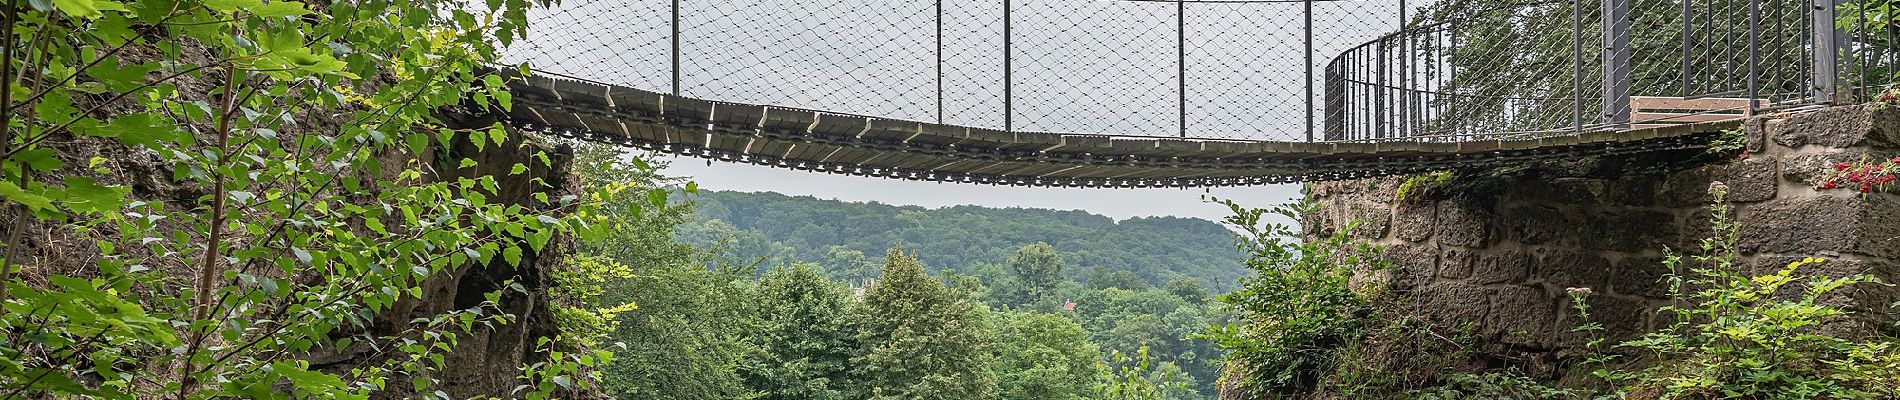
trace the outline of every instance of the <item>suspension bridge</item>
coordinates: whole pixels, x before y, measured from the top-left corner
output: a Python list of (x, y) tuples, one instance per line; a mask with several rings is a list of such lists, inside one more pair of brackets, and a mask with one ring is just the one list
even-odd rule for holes
[(1873, 32), (1893, 36), (1892, 29), (1868, 27), (1849, 4), (1763, 0), (1578, 0), (1562, 1), (1250, 0), (1162, 1), (1157, 0), (817, 1), (612, 0), (559, 6), (530, 16), (539, 26), (508, 48), (509, 74), (514, 107), (493, 116), (518, 129), (704, 158), (830, 173), (932, 181), (1063, 187), (1177, 187), (1245, 185), (1358, 178), (1452, 168), (1508, 165), (1543, 160), (1698, 148), (1757, 112), (1790, 112), (1847, 101), (1884, 88), (1897, 58)]

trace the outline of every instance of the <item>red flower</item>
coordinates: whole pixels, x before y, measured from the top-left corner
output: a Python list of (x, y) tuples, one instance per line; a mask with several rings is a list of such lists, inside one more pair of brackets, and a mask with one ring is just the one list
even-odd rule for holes
[(1821, 183), (1820, 187), (1824, 189), (1833, 189), (1838, 188), (1839, 185), (1833, 181), (1828, 181)]
[(1845, 162), (1839, 162), (1834, 165), (1836, 170), (1846, 170), (1852, 167), (1852, 164)]
[(1900, 156), (1896, 156), (1890, 160), (1891, 163), (1900, 164)]
[(1870, 180), (1869, 182), (1862, 182), (1858, 190), (1862, 193), (1871, 193), (1873, 190), (1873, 184)]

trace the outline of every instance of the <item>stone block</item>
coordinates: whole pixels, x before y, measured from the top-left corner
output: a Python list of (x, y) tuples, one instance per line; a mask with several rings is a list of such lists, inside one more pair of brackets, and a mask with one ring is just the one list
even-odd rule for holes
[(1582, 244), (1585, 249), (1632, 252), (1659, 248), (1660, 244), (1679, 237), (1677, 218), (1672, 214), (1655, 210), (1640, 210), (1604, 211), (1586, 216), (1589, 235), (1583, 239)]
[(1506, 239), (1512, 239), (1525, 244), (1542, 244), (1558, 240), (1568, 233), (1574, 234), (1575, 223), (1559, 210), (1548, 206), (1536, 204), (1517, 204), (1502, 208), (1500, 218)]
[(1437, 220), (1435, 234), (1440, 244), (1471, 248), (1486, 248), (1491, 241), (1491, 213), (1489, 209), (1467, 197), (1440, 202), (1437, 208)]
[(1470, 324), (1482, 325), (1486, 322), (1490, 289), (1472, 284), (1457, 282), (1437, 282), (1422, 288), (1415, 294), (1421, 308), (1430, 322), (1443, 327), (1460, 328)]
[(1601, 293), (1606, 285), (1608, 276), (1611, 271), (1611, 265), (1608, 259), (1600, 255), (1572, 250), (1549, 250), (1537, 258), (1534, 269), (1535, 276), (1560, 288), (1590, 288)]
[(1674, 241), (1661, 243), (1679, 254), (1696, 254), (1700, 252), (1701, 243), (1704, 239), (1716, 237), (1714, 228), (1710, 220), (1711, 214), (1707, 208), (1697, 208), (1690, 211), (1686, 211), (1680, 216), (1678, 225), (1680, 229), (1678, 236)]
[(1859, 254), (1893, 260), (1900, 260), (1900, 194), (1877, 194), (1860, 197), (1860, 208), (1856, 214), (1857, 228), (1854, 235), (1855, 242), (1851, 251)]
[(1472, 279), (1480, 284), (1517, 283), (1525, 281), (1529, 275), (1529, 257), (1525, 252), (1513, 249), (1478, 255), (1472, 271)]
[(1900, 115), (1894, 115), (1900, 110), (1871, 104), (1851, 107), (1833, 107), (1790, 115), (1784, 126), (1777, 130), (1773, 138), (1777, 144), (1788, 147), (1800, 147), (1806, 145), (1813, 145), (1829, 147), (1845, 147), (1866, 146), (1891, 148), (1900, 142), (1894, 131), (1900, 128)]
[(1702, 167), (1668, 176), (1660, 186), (1661, 199), (1667, 202), (1662, 205), (1685, 206), (1706, 205), (1714, 200), (1707, 190), (1712, 182), (1719, 181), (1730, 187), (1729, 202), (1752, 202), (1769, 200), (1777, 196), (1780, 176), (1780, 164), (1775, 157), (1755, 157), (1749, 159)]
[(1667, 299), (1669, 284), (1664, 280), (1671, 272), (1668, 266), (1664, 265), (1662, 257), (1631, 256), (1622, 258), (1614, 262), (1612, 272), (1608, 280), (1610, 290), (1617, 294), (1655, 299)]
[(1437, 249), (1431, 246), (1419, 244), (1396, 244), (1385, 247), (1384, 259), (1393, 265), (1392, 273), (1393, 277), (1392, 282), (1395, 290), (1407, 290), (1425, 285), (1433, 280), (1437, 273), (1439, 255)]
[(1780, 199), (1741, 207), (1740, 249), (1745, 253), (1774, 253), (1796, 255), (1816, 255), (1830, 251), (1855, 253), (1869, 256), (1892, 258), (1900, 256), (1900, 196), (1885, 194), (1863, 196), (1843, 195), (1820, 195)]
[(1824, 151), (1803, 152), (1782, 157), (1781, 177), (1784, 182), (1810, 187), (1816, 187), (1824, 176), (1834, 170), (1837, 163), (1852, 163), (1864, 160), (1873, 161), (1889, 159), (1900, 155), (1898, 151), (1871, 151), (1863, 149), (1829, 149)]
[(1545, 204), (1594, 204), (1600, 201), (1607, 188), (1606, 182), (1600, 179), (1565, 177), (1563, 178), (1549, 178), (1536, 182), (1528, 182), (1507, 186), (1503, 197), (1518, 201)]
[(1747, 120), (1744, 125), (1747, 152), (1760, 153), (1765, 152), (1767, 139), (1786, 127), (1786, 119), (1774, 117), (1755, 117)]
[[(1559, 335), (1567, 346), (1580, 346), (1589, 340), (1596, 337), (1608, 338), (1610, 344), (1638, 337), (1647, 331), (1655, 309), (1643, 300), (1599, 293), (1589, 296), (1587, 300), (1590, 315), (1588, 319), (1584, 319), (1577, 315), (1574, 308), (1574, 298), (1564, 294), (1560, 299), (1561, 317), (1557, 323)], [(1587, 323), (1599, 323), (1605, 329), (1601, 332), (1577, 332), (1572, 329)]]
[(1647, 207), (1656, 205), (1660, 186), (1663, 178), (1653, 175), (1640, 175), (1636, 176), (1624, 176), (1614, 180), (1607, 181), (1604, 190), (1604, 196), (1612, 205)]
[(1391, 211), (1389, 206), (1382, 202), (1364, 201), (1346, 203), (1335, 211), (1337, 214), (1333, 221), (1341, 226), (1348, 224), (1354, 224), (1353, 236), (1372, 239), (1383, 238), (1389, 232), (1391, 224)]
[(1560, 317), (1557, 307), (1558, 301), (1540, 287), (1513, 285), (1495, 287), (1490, 294), (1488, 316), (1483, 333), (1506, 343), (1533, 346), (1547, 345), (1552, 342), (1553, 336), (1558, 330), (1556, 324)]
[(1437, 211), (1437, 202), (1405, 202), (1395, 206), (1394, 224), (1393, 228), (1394, 234), (1397, 238), (1412, 242), (1423, 242), (1431, 237), (1436, 227)]
[(1871, 110), (1873, 123), (1880, 134), (1876, 137), (1867, 144), (1874, 147), (1896, 148), (1900, 146), (1900, 109), (1889, 106)]
[(1478, 255), (1475, 251), (1457, 248), (1445, 249), (1439, 264), (1437, 276), (1444, 279), (1463, 279), (1471, 277), (1478, 260)]

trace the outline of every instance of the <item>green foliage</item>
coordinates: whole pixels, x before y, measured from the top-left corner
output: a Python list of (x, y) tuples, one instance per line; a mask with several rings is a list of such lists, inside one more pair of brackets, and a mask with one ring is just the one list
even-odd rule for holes
[(1037, 242), (1019, 248), (1008, 260), (1007, 266), (1012, 273), (1011, 280), (1002, 285), (991, 295), (1006, 303), (1041, 312), (1056, 312), (1060, 307), (1060, 299), (1056, 298), (1059, 284), (1070, 281), (1063, 273), (1065, 263), (1052, 247), (1045, 243)]
[(751, 393), (739, 371), (757, 347), (747, 339), (755, 335), (757, 322), (752, 311), (754, 292), (742, 284), (741, 277), (690, 264), (637, 269), (635, 278), (608, 287), (610, 302), (628, 302), (638, 305), (638, 309), (621, 316), (611, 340), (619, 343), (613, 362), (604, 367), (602, 388), (618, 399), (729, 399)]
[(1745, 154), (1747, 146), (1746, 130), (1742, 128), (1732, 128), (1734, 129), (1723, 130), (1720, 134), (1710, 141), (1706, 153), (1715, 156), (1730, 158), (1738, 155)]
[[(1876, 278), (1865, 275), (1796, 277), (1799, 270), (1825, 262), (1818, 258), (1804, 258), (1772, 273), (1756, 276), (1745, 275), (1738, 265), (1739, 224), (1730, 218), (1731, 206), (1725, 202), (1727, 188), (1718, 182), (1710, 188), (1716, 202), (1711, 207), (1711, 222), (1719, 236), (1702, 241), (1703, 254), (1691, 257), (1697, 264), (1686, 277), (1671, 279), (1674, 303), (1661, 311), (1674, 320), (1668, 327), (1620, 344), (1654, 359), (1654, 365), (1638, 369), (1602, 368), (1595, 372), (1619, 393), (1638, 392), (1657, 393), (1663, 399), (1712, 397), (1782, 399), (1809, 398), (1868, 399), (1900, 397), (1900, 342), (1889, 337), (1851, 338), (1840, 333), (1850, 312), (1839, 304), (1838, 291), (1856, 285), (1885, 285)], [(1665, 262), (1675, 272), (1683, 267), (1681, 257), (1668, 255)], [(1587, 307), (1579, 310), (1587, 317)]]
[(1150, 287), (1181, 275), (1196, 278), (1215, 291), (1227, 291), (1246, 272), (1229, 243), (1232, 233), (1217, 224), (1200, 219), (1167, 217), (1139, 217), (1119, 221), (1079, 211), (963, 206), (928, 209), (921, 207), (849, 202), (767, 193), (706, 191), (695, 199), (699, 223), (680, 228), (683, 241), (710, 248), (731, 237), (729, 248), (737, 260), (759, 261), (760, 270), (796, 262), (821, 262), (833, 276), (851, 282), (870, 277), (845, 273), (864, 264), (832, 265), (833, 245), (873, 256), (896, 244), (916, 252), (925, 264), (973, 274), (976, 265), (1006, 261), (1024, 245), (1039, 242), (1047, 243), (1064, 262), (1066, 278), (1073, 279), (1094, 269), (1126, 271)]
[(994, 391), (995, 379), (989, 372), (993, 363), (992, 341), (983, 308), (955, 295), (939, 281), (927, 275), (918, 259), (894, 249), (887, 253), (881, 280), (866, 288), (862, 300), (853, 307), (854, 319), (860, 330), (857, 340), (860, 347), (853, 372), (860, 398), (876, 400), (893, 399), (985, 399)]
[(561, 332), (561, 341), (578, 348), (591, 349), (600, 347), (600, 340), (609, 336), (617, 326), (616, 316), (638, 308), (631, 302), (613, 303), (601, 301), (608, 285), (634, 278), (632, 270), (624, 264), (608, 259), (585, 255), (573, 255), (565, 261), (565, 265), (553, 273), (555, 285), (549, 289), (551, 298), (555, 299), (555, 317)]
[(1121, 270), (1111, 270), (1099, 267), (1092, 270), (1087, 279), (1089, 288), (1098, 290), (1107, 289), (1115, 289), (1139, 291), (1148, 289), (1153, 286), (1139, 275), (1131, 271)]
[(835, 276), (848, 283), (863, 283), (877, 278), (881, 267), (869, 259), (864, 252), (837, 245), (826, 246), (825, 257), (822, 265), (828, 266), (831, 275)]
[(1401, 183), (1394, 193), (1395, 202), (1402, 203), (1419, 199), (1426, 194), (1445, 189), (1456, 180), (1457, 175), (1449, 171), (1439, 171), (1424, 174), (1411, 176)]
[(1196, 279), (1189, 277), (1178, 277), (1168, 281), (1161, 289), (1191, 304), (1200, 304), (1204, 303), (1208, 300), (1210, 295), (1207, 289)]
[(771, 270), (762, 278), (755, 299), (762, 324), (757, 333), (749, 339), (762, 350), (748, 360), (744, 372), (748, 384), (766, 399), (839, 400), (848, 398), (850, 359), (856, 348), (856, 328), (851, 324), (849, 288), (829, 280), (812, 264), (796, 264)]
[(1478, 400), (1501, 399), (1528, 400), (1559, 400), (1576, 398), (1577, 394), (1575, 390), (1553, 388), (1519, 374), (1513, 370), (1473, 373), (1457, 373), (1445, 375), (1443, 383), (1439, 386), (1413, 393), (1408, 397), (1420, 400)]
[(1104, 374), (1103, 355), (1094, 344), (1088, 341), (1087, 332), (1073, 320), (1059, 315), (1033, 312), (1000, 312), (993, 315), (994, 320), (996, 360), (992, 370), (997, 380), (997, 400), (1072, 400), (1093, 399)]
[[(1283, 394), (1302, 393), (1315, 387), (1323, 376), (1336, 368), (1340, 349), (1356, 343), (1362, 335), (1362, 323), (1372, 311), (1369, 302), (1353, 290), (1350, 280), (1355, 271), (1385, 268), (1377, 249), (1351, 239), (1352, 224), (1328, 237), (1302, 242), (1289, 226), (1262, 222), (1261, 217), (1270, 210), (1245, 208), (1233, 202), (1219, 200), (1235, 212), (1225, 221), (1243, 232), (1237, 246), (1248, 255), (1246, 263), (1258, 276), (1243, 279), (1241, 289), (1218, 297), (1237, 313), (1237, 323), (1213, 327), (1202, 335), (1228, 351), (1241, 387), (1258, 393)], [(1272, 211), (1292, 219), (1312, 209), (1311, 204), (1277, 207)]]
[[(14, 217), (0, 269), (0, 397), (167, 398), (362, 398), (373, 394), (432, 398), (447, 397), (436, 375), (464, 334), (515, 322), (498, 304), (529, 295), (523, 285), (498, 281), (488, 293), (466, 293), (453, 309), (380, 316), (424, 297), (423, 283), (470, 268), (520, 268), (561, 235), (594, 234), (591, 206), (577, 197), (550, 198), (551, 183), (526, 172), (551, 167), (544, 153), (510, 167), (481, 165), (469, 153), (513, 142), (502, 127), (445, 125), (435, 114), (446, 107), (510, 108), (501, 76), (480, 74), (501, 47), (526, 33), (527, 0), (326, 2), (198, 0), (57, 0), (9, 3), (0, 54), (0, 109), (6, 117), (0, 147), (0, 201)], [(558, 351), (544, 337), (536, 348), (551, 359), (522, 367), (516, 398), (543, 398), (587, 384), (583, 369), (602, 360), (597, 353)], [(21, 234), (32, 223), (45, 224), (93, 251), (83, 270), (49, 270), (25, 264)], [(372, 348), (381, 357), (346, 366), (318, 367), (300, 358), (338, 353)], [(540, 192), (519, 202), (502, 202), (503, 180), (513, 189)]]
[(1111, 363), (1114, 367), (1109, 380), (1100, 390), (1102, 400), (1157, 400), (1181, 398), (1181, 392), (1189, 390), (1187, 384), (1183, 382), (1184, 376), (1172, 363), (1158, 362), (1150, 355), (1146, 347), (1141, 347), (1132, 356), (1119, 352), (1114, 352), (1111, 357)]

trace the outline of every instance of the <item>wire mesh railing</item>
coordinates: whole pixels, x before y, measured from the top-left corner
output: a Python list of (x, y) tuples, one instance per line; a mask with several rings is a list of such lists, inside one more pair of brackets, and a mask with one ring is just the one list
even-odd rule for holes
[(1001, 130), (1269, 141), (1458, 141), (1494, 138), (1525, 138), (1739, 117), (1766, 108), (1838, 102), (1865, 97), (1891, 84), (1899, 56), (1889, 0), (953, 0), (894, 2), (874, 0), (605, 0), (563, 3), (535, 12), (530, 36), (510, 47), (507, 61), (530, 63), (534, 70), (689, 97)]

